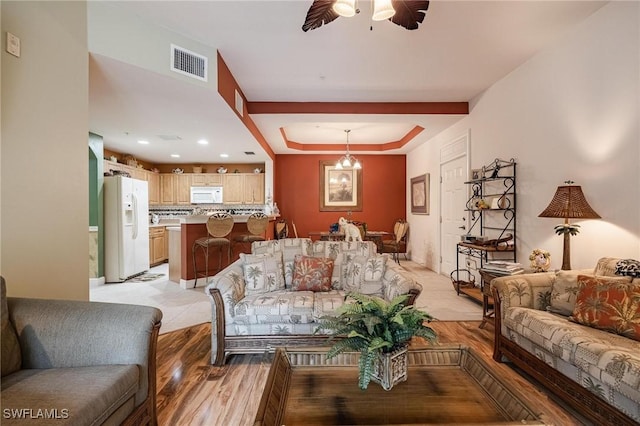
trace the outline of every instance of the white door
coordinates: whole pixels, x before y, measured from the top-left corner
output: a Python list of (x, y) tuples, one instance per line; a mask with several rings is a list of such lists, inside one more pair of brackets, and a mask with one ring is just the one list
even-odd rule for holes
[(441, 170), (441, 258), (440, 273), (447, 276), (456, 268), (456, 264), (457, 252), (456, 245), (460, 240), (460, 235), (467, 233), (468, 223), (468, 215), (465, 209), (466, 202), (468, 197), (468, 188), (464, 183), (467, 179), (467, 156), (465, 155), (442, 164)]

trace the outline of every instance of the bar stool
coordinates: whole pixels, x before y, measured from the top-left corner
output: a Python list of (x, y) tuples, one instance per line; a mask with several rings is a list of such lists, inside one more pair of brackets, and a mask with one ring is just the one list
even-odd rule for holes
[(240, 244), (252, 243), (255, 241), (262, 241), (266, 240), (264, 235), (269, 222), (268, 216), (261, 212), (257, 212), (250, 215), (247, 221), (247, 228), (250, 234), (243, 234), (239, 235), (234, 238), (234, 244)]
[[(234, 219), (229, 213), (223, 212), (217, 212), (210, 216), (207, 221), (206, 225), (208, 233), (207, 237), (198, 238), (193, 244), (192, 249), (193, 265), (195, 276), (194, 288), (197, 286), (197, 280), (199, 275), (206, 278), (208, 283), (208, 278), (209, 270), (208, 266), (209, 262), (209, 249), (212, 247), (219, 247), (219, 263), (218, 270), (221, 269), (222, 250), (226, 247), (228, 256), (228, 263), (231, 263), (231, 242), (227, 237), (232, 231), (234, 224)], [(205, 258), (205, 268), (204, 273), (199, 273), (196, 264), (196, 252), (198, 248), (203, 251)]]

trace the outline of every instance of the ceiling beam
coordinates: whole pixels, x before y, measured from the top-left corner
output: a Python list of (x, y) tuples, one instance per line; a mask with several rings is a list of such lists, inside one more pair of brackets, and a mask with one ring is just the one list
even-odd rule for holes
[(469, 114), (469, 102), (264, 102), (248, 101), (246, 105), (248, 114)]

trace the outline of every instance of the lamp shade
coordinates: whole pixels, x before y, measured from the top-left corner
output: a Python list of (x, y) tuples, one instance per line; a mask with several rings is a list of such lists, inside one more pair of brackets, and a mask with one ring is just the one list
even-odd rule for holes
[(391, 0), (374, 0), (374, 9), (372, 17), (373, 21), (380, 21), (385, 20), (390, 18), (395, 15), (395, 10), (393, 7)]
[(554, 196), (550, 203), (543, 212), (539, 213), (539, 217), (571, 218), (586, 219), (593, 219), (602, 218), (591, 207), (587, 202), (580, 186), (576, 185), (566, 185), (558, 187)]
[(353, 17), (356, 13), (355, 0), (336, 0), (333, 6), (333, 10), (339, 15), (345, 17)]

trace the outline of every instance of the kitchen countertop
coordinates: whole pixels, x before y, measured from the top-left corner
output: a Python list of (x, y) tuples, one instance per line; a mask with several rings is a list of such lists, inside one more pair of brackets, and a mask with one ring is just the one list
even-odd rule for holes
[[(208, 219), (210, 215), (192, 215), (190, 216), (186, 216), (179, 219), (180, 223), (193, 224), (204, 224)], [(250, 215), (232, 215), (235, 223), (246, 223)], [(280, 215), (269, 215), (269, 220), (275, 220)]]

